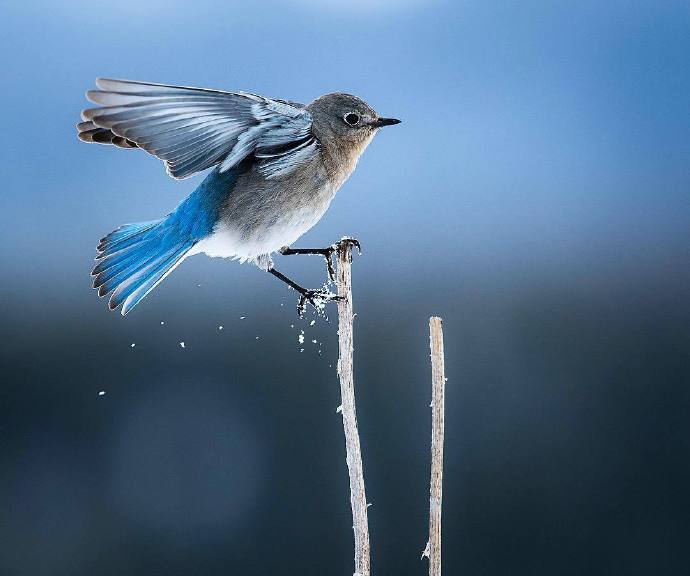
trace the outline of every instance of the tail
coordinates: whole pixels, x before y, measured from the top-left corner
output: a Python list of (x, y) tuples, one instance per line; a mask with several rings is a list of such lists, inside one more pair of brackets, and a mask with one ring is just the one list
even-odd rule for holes
[(109, 234), (101, 240), (98, 246), (97, 264), (91, 273), (94, 278), (93, 287), (97, 289), (100, 297), (110, 294), (109, 307), (112, 311), (122, 304), (121, 314), (125, 315), (132, 309), (147, 295), (179, 264), (195, 242), (191, 235), (180, 227), (175, 219), (170, 216), (164, 219), (148, 222), (123, 225)]

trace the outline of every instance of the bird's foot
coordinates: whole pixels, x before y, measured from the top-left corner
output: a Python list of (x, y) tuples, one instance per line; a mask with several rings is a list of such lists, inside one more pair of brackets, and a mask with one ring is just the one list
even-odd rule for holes
[(361, 255), (362, 251), (361, 245), (358, 239), (348, 237), (343, 237), (340, 241), (336, 242), (333, 246), (337, 252), (344, 246), (350, 245), (350, 247), (356, 247), (359, 254)]
[(297, 306), (297, 310), (300, 318), (304, 317), (305, 308), (307, 303), (310, 303), (315, 309), (317, 313), (321, 313), (325, 307), (325, 304), (330, 301), (340, 301), (344, 299), (342, 296), (339, 296), (324, 288), (320, 290), (304, 289), (300, 293), (300, 298)]
[(300, 294), (297, 309), (299, 316), (303, 317), (307, 302), (312, 304), (317, 312), (322, 312), (325, 306), (328, 301), (338, 301), (343, 298), (333, 293), (325, 287), (319, 290), (306, 289), (272, 267), (267, 271), (279, 279)]
[(325, 248), (291, 248), (287, 246), (280, 249), (279, 252), (283, 255), (296, 255), (300, 254), (317, 255), (323, 256), (326, 262), (329, 281), (335, 284), (335, 269), (333, 261), (333, 257), (344, 244), (349, 244), (357, 248), (361, 255), (361, 245), (359, 241), (353, 238), (345, 237), (339, 241)]

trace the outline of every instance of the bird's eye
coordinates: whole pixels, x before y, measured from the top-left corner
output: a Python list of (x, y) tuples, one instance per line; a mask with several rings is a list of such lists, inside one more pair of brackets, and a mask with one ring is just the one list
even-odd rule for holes
[(344, 117), (344, 121), (348, 124), (352, 126), (356, 126), (359, 122), (361, 117), (357, 114), (352, 112), (347, 114)]

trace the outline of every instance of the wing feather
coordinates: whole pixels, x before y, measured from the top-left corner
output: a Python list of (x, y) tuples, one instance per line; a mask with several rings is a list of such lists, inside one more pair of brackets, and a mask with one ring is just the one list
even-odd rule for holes
[(318, 142), (311, 133), (312, 121), (310, 113), (300, 104), (267, 98), (246, 92), (234, 92), (123, 80), (98, 78), (96, 82), (97, 90), (87, 91), (87, 99), (100, 106), (82, 111), (82, 122), (77, 125), (80, 139), (89, 142), (105, 143), (127, 148), (139, 147), (162, 160), (168, 173), (175, 178), (185, 178), (217, 164), (222, 172), (230, 169), (252, 153), (256, 156), (260, 170), (265, 177), (272, 178), (288, 174), (318, 151)]

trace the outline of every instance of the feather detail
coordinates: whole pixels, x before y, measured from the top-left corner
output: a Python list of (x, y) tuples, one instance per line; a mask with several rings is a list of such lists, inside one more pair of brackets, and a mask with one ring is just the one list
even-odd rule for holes
[(165, 218), (153, 221), (123, 225), (101, 239), (97, 247), (98, 253), (92, 273), (93, 286), (101, 297), (110, 295), (109, 306), (112, 310), (121, 306), (121, 314), (126, 314), (154, 289), (186, 256), (197, 243), (211, 234), (218, 220), (219, 211), (223, 201), (231, 192), (243, 170), (247, 169), (247, 164), (222, 174), (217, 169), (210, 173), (198, 187)]
[[(302, 105), (243, 92), (233, 92), (122, 80), (96, 79), (97, 90), (87, 91), (87, 99), (100, 106), (82, 111), (83, 122), (78, 124), (79, 138), (85, 141), (110, 144), (125, 148), (139, 147), (164, 161), (168, 173), (175, 178), (186, 178), (213, 166), (220, 165), (220, 171), (224, 172), (236, 166), (250, 155), (265, 149), (292, 143), (300, 144), (311, 135), (312, 117)], [(296, 156), (289, 158), (290, 151), (283, 153), (284, 160), (274, 159), (263, 172), (268, 177), (287, 173), (317, 150), (318, 144), (308, 147), (311, 154), (306, 154), (305, 147), (295, 147)]]

